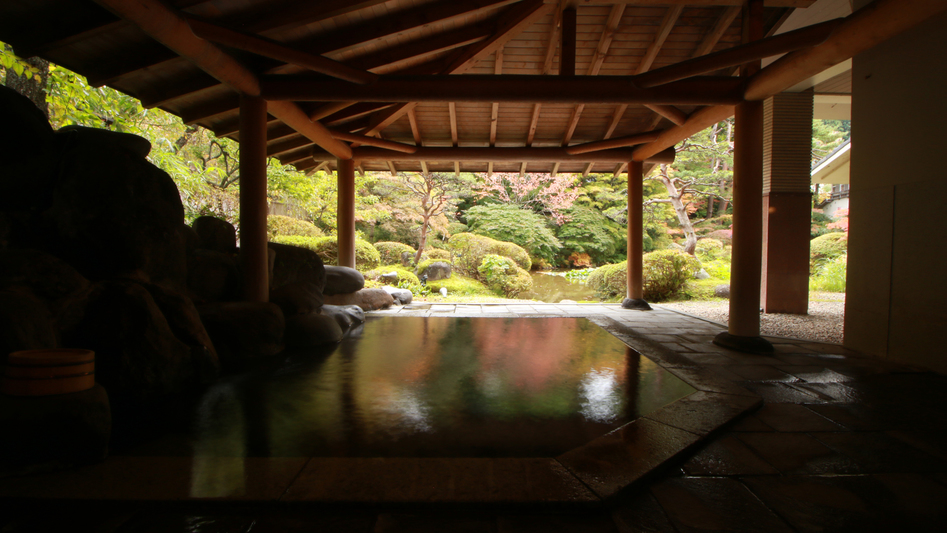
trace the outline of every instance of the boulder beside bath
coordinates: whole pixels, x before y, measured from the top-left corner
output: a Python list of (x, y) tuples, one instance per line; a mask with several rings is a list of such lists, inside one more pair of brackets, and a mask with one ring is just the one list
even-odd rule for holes
[(325, 265), (326, 279), (326, 283), (323, 291), (325, 295), (333, 295), (351, 293), (364, 289), (365, 281), (363, 274), (353, 268), (337, 266)]
[(339, 294), (326, 296), (325, 304), (344, 306), (342, 305), (356, 305), (366, 311), (384, 309), (389, 307), (394, 304), (394, 298), (382, 289), (373, 288), (359, 290), (353, 293)]

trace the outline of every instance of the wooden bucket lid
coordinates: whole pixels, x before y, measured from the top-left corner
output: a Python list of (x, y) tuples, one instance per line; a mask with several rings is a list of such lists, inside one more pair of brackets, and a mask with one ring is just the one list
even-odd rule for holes
[(95, 352), (91, 350), (81, 349), (57, 348), (59, 349), (48, 349), (26, 350), (9, 353), (7, 364), (10, 366), (60, 366), (90, 363), (95, 361)]

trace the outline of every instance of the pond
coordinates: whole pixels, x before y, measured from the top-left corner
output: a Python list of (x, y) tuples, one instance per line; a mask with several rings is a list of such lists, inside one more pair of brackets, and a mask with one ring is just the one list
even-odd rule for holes
[(220, 381), (207, 392), (197, 409), (193, 439), (195, 456), (218, 457), (548, 457), (563, 453), (691, 393), (695, 390), (587, 319), (571, 317), (514, 318), (382, 317), (369, 319), (359, 336), (345, 340), (329, 354), (297, 353), (289, 355), (277, 368)]
[(584, 301), (600, 301), (595, 294), (586, 284), (575, 281), (571, 281), (565, 277), (566, 272), (530, 271), (533, 284), (531, 291), (520, 294), (517, 298), (522, 299), (536, 300), (549, 303), (557, 303), (563, 300)]

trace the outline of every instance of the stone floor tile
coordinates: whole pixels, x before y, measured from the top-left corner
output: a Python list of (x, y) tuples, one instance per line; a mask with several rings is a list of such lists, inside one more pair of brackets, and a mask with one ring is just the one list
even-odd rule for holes
[(757, 475), (779, 475), (778, 471), (757, 455), (740, 440), (731, 434), (714, 439), (700, 450), (682, 466), (683, 472), (689, 476), (734, 476)]
[(566, 469), (578, 478), (602, 498), (608, 498), (640, 479), (662, 463), (686, 452), (701, 439), (697, 435), (641, 417), (615, 431), (560, 456), (556, 458)]
[(730, 395), (700, 391), (663, 407), (652, 413), (648, 414), (646, 418), (699, 435), (707, 435), (730, 422), (745, 412), (754, 409), (762, 402), (758, 399), (747, 396)]
[(815, 393), (822, 401), (830, 403), (857, 403), (863, 400), (863, 396), (854, 382), (849, 382), (851, 386), (844, 383), (794, 383), (793, 387), (800, 390)]
[(763, 422), (753, 414), (747, 414), (742, 417), (732, 425), (728, 426), (726, 432), (770, 432), (775, 431), (773, 428)]
[(619, 501), (612, 506), (612, 519), (621, 533), (676, 533), (676, 530), (667, 517), (663, 509), (649, 490), (639, 490), (622, 496)]
[(903, 441), (881, 432), (852, 432), (836, 433), (811, 433), (810, 435), (832, 449), (853, 459), (864, 473), (887, 473), (891, 472), (912, 473), (924, 473), (947, 472), (947, 462), (932, 456)]
[(908, 444), (942, 460), (947, 461), (947, 433), (940, 431), (933, 431), (923, 427), (917, 428), (892, 430), (885, 433), (890, 436)]
[(645, 337), (644, 338), (655, 342), (666, 343), (674, 343), (679, 342), (682, 340), (679, 336), (667, 334), (646, 334), (642, 336)]
[(33, 500), (35, 501), (0, 501), (0, 530), (4, 533), (30, 533), (53, 532), (86, 533), (116, 533), (124, 530), (128, 525), (136, 522), (140, 511), (137, 507), (122, 506), (118, 507), (112, 504), (91, 501), (73, 502)]
[(947, 487), (937, 482), (934, 477), (918, 474), (897, 474), (881, 474), (873, 476), (885, 487), (882, 505), (886, 505), (886, 511), (895, 516), (901, 516), (905, 525), (903, 530), (924, 531), (935, 531), (942, 530), (947, 522), (947, 508), (944, 504), (947, 500)]
[(245, 511), (253, 520), (249, 533), (371, 533), (375, 520), (373, 512), (360, 512), (328, 511), (324, 509), (307, 509), (282, 508), (271, 510), (249, 510)]
[(703, 365), (732, 365), (736, 362), (730, 357), (721, 353), (688, 353), (685, 357), (696, 363)]
[[(807, 347), (801, 343), (793, 342), (774, 342), (773, 345), (775, 354), (809, 354), (818, 353), (818, 351)], [(774, 339), (770, 337), (765, 337), (769, 340), (773, 341)]]
[(742, 377), (745, 381), (789, 382), (793, 382), (798, 381), (798, 378), (768, 365), (733, 365), (727, 367), (727, 370)]
[(800, 380), (809, 383), (842, 383), (854, 379), (823, 366), (813, 365), (802, 365), (798, 366), (792, 365), (776, 366), (777, 369), (792, 375), (796, 377)]
[(490, 533), (494, 531), (495, 521), (493, 517), (477, 514), (458, 513), (418, 514), (405, 514), (383, 513), (378, 516), (373, 533), (443, 533), (447, 532), (456, 533)]
[(497, 520), (497, 533), (546, 533), (550, 532), (575, 533), (620, 533), (608, 513), (601, 511), (596, 513), (585, 513), (565, 515), (521, 515), (499, 516)]
[(735, 435), (752, 449), (760, 457), (786, 475), (854, 474), (862, 473), (854, 460), (833, 450), (807, 434), (770, 432), (768, 433), (736, 433)]
[(766, 404), (754, 414), (760, 420), (777, 431), (784, 432), (804, 432), (821, 431), (826, 432), (847, 430), (845, 428), (831, 421), (802, 405), (794, 404)]
[(802, 391), (786, 383), (772, 382), (746, 382), (741, 385), (763, 398), (766, 403), (795, 403), (799, 404), (822, 403), (825, 401), (820, 399), (816, 393), (811, 391)]
[(868, 431), (894, 429), (895, 423), (886, 419), (881, 412), (863, 404), (838, 403), (833, 404), (807, 405), (807, 408), (836, 423), (854, 431)]
[(807, 476), (789, 477), (764, 476), (743, 479), (744, 484), (765, 504), (799, 531), (879, 531), (879, 517), (871, 502), (863, 498), (860, 493), (874, 482), (866, 476), (838, 477)]
[(222, 512), (209, 512), (175, 510), (171, 511), (156, 511), (140, 513), (136, 518), (122, 529), (122, 533), (248, 533), (253, 525), (253, 519), (247, 515)]
[(668, 371), (686, 382), (698, 390), (709, 392), (757, 397), (754, 393), (739, 385), (721, 378), (716, 373), (707, 371), (702, 369), (686, 368), (668, 368)]
[(791, 528), (769, 509), (761, 503), (746, 487), (737, 480), (726, 478), (684, 477), (660, 481), (651, 487), (651, 491), (664, 509), (670, 520), (681, 533), (719, 530), (742, 531), (791, 532)]

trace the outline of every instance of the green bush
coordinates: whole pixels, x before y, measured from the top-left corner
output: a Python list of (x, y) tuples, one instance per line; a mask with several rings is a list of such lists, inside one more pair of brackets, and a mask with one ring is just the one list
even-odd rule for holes
[(468, 232), (469, 230), (468, 226), (460, 222), (450, 222), (447, 227), (447, 233), (451, 236), (456, 234)]
[[(365, 278), (374, 282), (379, 282), (377, 286), (382, 286), (388, 284), (401, 288), (408, 289), (415, 295), (419, 295), (427, 292), (422, 286), (417, 276), (409, 269), (400, 264), (384, 265), (365, 273)], [(397, 281), (393, 282), (386, 281), (382, 283), (381, 276), (390, 273), (394, 271), (397, 275)]]
[(521, 268), (510, 258), (494, 254), (485, 254), (478, 268), (479, 276), (489, 288), (499, 291), (507, 297), (513, 298), (522, 292), (530, 290), (532, 286), (532, 279), (527, 271)]
[(432, 293), (437, 293), (442, 287), (447, 289), (449, 296), (493, 296), (492, 291), (479, 281), (459, 274), (452, 274), (451, 278), (427, 282), (427, 286)]
[(620, 263), (605, 265), (594, 270), (589, 274), (586, 282), (588, 287), (595, 291), (597, 295), (603, 298), (612, 298), (616, 296), (624, 296), (627, 291), (626, 281), (627, 279), (627, 260)]
[(702, 263), (705, 271), (714, 279), (728, 281), (730, 280), (731, 264), (729, 260), (721, 259), (714, 260)]
[(268, 238), (271, 240), (278, 236), (322, 237), (325, 234), (317, 226), (307, 221), (285, 216), (277, 215), (271, 215), (267, 217), (267, 226)]
[(683, 288), (686, 282), (692, 279), (695, 272), (700, 269), (700, 262), (688, 254), (674, 250), (659, 250), (643, 256), (644, 297), (649, 301), (658, 302), (669, 299)]
[(422, 261), (434, 261), (451, 262), (451, 254), (448, 250), (442, 249), (432, 248), (428, 248), (423, 252), (421, 257)]
[(839, 257), (847, 253), (847, 233), (841, 232), (827, 233), (815, 238), (810, 241), (810, 275), (818, 274), (824, 265)]
[(623, 255), (626, 239), (625, 231), (599, 211), (585, 207), (577, 206), (565, 211), (570, 219), (557, 228), (556, 235), (563, 247), (559, 257), (569, 257), (575, 254), (587, 254), (593, 264), (601, 264), (616, 260), (616, 255)]
[[(278, 236), (270, 240), (277, 243), (287, 244), (309, 249), (316, 252), (326, 265), (338, 265), (338, 258), (337, 237), (333, 236), (323, 237)], [(361, 271), (368, 271), (377, 267), (380, 263), (380, 256), (378, 251), (369, 243), (360, 239), (356, 239), (356, 268)]]
[(514, 243), (527, 251), (531, 257), (543, 258), (552, 263), (562, 246), (549, 227), (545, 218), (531, 211), (508, 205), (479, 205), (469, 209), (465, 214), (470, 228), (470, 232), (505, 242)]
[(401, 257), (404, 252), (416, 253), (416, 250), (410, 246), (399, 242), (383, 241), (372, 244), (379, 253), (381, 264), (390, 265), (401, 264)]
[(817, 275), (810, 278), (809, 285), (810, 290), (815, 291), (838, 292), (845, 292), (846, 286), (847, 254), (843, 254), (825, 264), (821, 271)]
[(718, 240), (710, 238), (703, 238), (698, 240), (696, 246), (696, 254), (701, 261), (710, 261), (724, 257), (724, 246), (722, 242)]
[(488, 254), (494, 254), (509, 257), (521, 268), (528, 271), (532, 264), (529, 255), (524, 249), (512, 243), (501, 242), (484, 236), (471, 233), (461, 233), (452, 236), (447, 243), (454, 254), (453, 266), (462, 274), (473, 277), (479, 277), (478, 268), (484, 256)]

